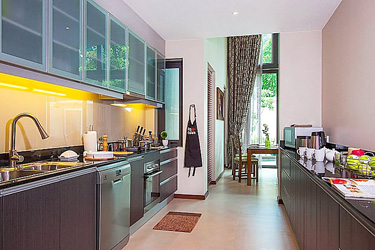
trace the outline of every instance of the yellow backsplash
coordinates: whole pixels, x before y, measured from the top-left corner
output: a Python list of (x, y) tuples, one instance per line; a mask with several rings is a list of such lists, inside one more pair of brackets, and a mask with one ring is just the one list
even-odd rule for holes
[(91, 124), (100, 136), (107, 133), (109, 141), (114, 141), (125, 136), (132, 137), (135, 131), (137, 125), (145, 126), (147, 130), (155, 130), (155, 110), (141, 105), (129, 105), (125, 108), (112, 106), (107, 102), (99, 99), (98, 95), (86, 92), (27, 79), (4, 74), (0, 74), (0, 152), (8, 152), (10, 141), (10, 133), (11, 121), (17, 114), (26, 112), (34, 114), (39, 120), (50, 136), (48, 139), (42, 141), (35, 125), (31, 119), (25, 118), (19, 120), (17, 128), (16, 149), (20, 151), (34, 149), (66, 146), (79, 145), (83, 145), (82, 136), (88, 129)]

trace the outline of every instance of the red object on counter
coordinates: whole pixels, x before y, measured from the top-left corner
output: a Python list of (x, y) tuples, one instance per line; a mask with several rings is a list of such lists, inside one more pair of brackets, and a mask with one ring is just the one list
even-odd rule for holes
[(365, 151), (361, 150), (353, 150), (352, 153), (353, 155), (362, 156), (365, 154)]

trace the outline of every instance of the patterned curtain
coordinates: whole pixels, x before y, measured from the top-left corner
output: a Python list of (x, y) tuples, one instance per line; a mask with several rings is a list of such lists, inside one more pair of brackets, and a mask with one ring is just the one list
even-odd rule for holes
[[(228, 139), (233, 135), (240, 136), (240, 137), (247, 119), (249, 106), (255, 82), (261, 47), (262, 35), (249, 35), (251, 36), (229, 37), (228, 40), (228, 99), (229, 100), (228, 107)], [(232, 146), (230, 142), (228, 142), (227, 155), (228, 159), (230, 159), (232, 152)]]

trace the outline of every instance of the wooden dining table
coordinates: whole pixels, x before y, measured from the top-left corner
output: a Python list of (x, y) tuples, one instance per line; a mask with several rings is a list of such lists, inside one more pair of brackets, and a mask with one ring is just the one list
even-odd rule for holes
[[(252, 157), (252, 154), (274, 154), (278, 155), (279, 151), (278, 146), (276, 145), (274, 145), (269, 148), (268, 148), (264, 146), (249, 146), (247, 149), (247, 169), (248, 167), (247, 174), (247, 185), (250, 186), (251, 186), (251, 180), (255, 178), (252, 178), (251, 177), (252, 169), (252, 165), (251, 161)], [(256, 177), (255, 177), (257, 183), (258, 181), (258, 169), (256, 169)]]

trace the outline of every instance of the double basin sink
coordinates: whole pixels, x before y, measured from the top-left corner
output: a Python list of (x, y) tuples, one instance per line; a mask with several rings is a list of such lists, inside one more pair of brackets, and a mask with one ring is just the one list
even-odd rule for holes
[(13, 168), (0, 168), (0, 182), (5, 181), (10, 181), (15, 180), (20, 178), (31, 177), (35, 175), (46, 173), (46, 172), (57, 171), (80, 166), (84, 165), (84, 163), (74, 162), (38, 162), (34, 163), (30, 163), (21, 165), (17, 169)]

